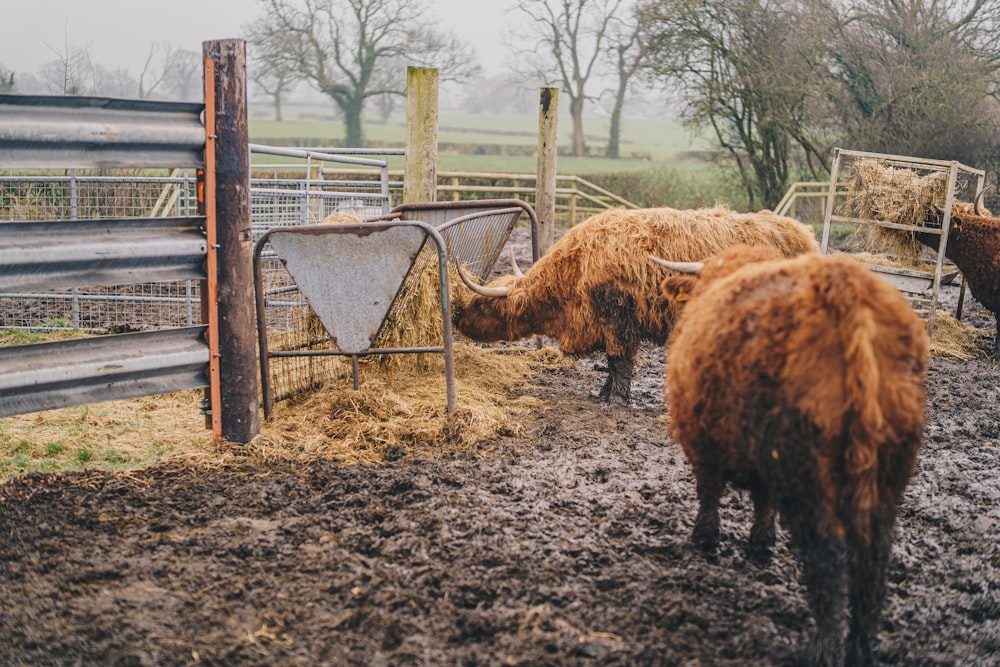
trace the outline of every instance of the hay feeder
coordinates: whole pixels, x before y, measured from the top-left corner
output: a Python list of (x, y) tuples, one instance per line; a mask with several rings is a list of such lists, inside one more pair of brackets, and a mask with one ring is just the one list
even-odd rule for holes
[[(521, 214), (528, 211), (534, 239), (538, 221), (531, 207), (517, 199), (399, 205), (390, 214), (367, 219), (324, 220), (328, 224), (271, 229), (257, 242), (254, 264), (264, 412), (269, 417), (275, 398), (272, 385), (283, 384), (270, 367), (273, 360), (283, 363), (294, 357), (316, 360), (350, 357), (355, 390), (359, 385), (358, 358), (371, 356), (385, 372), (400, 364), (399, 359), (421, 360), (430, 353), (444, 353), (449, 412), (455, 408), (448, 260), (457, 253), (476, 275), (487, 276)], [(287, 301), (291, 288), (302, 295), (308, 325), (302, 333), (280, 332), (267, 299), (278, 297)], [(285, 278), (275, 291), (271, 272), (261, 268), (263, 254), (270, 267), (280, 261)], [(294, 391), (317, 387), (323, 382), (322, 375)]]
[[(825, 209), (820, 251), (827, 255), (838, 251), (832, 240), (834, 224), (854, 230), (845, 241), (871, 253), (867, 258), (869, 267), (894, 284), (927, 319), (928, 333), (932, 332), (942, 278), (953, 204), (962, 201), (971, 202), (983, 187), (986, 172), (969, 167), (958, 162), (847, 150), (835, 148)], [(931, 261), (921, 261), (919, 255), (925, 246), (915, 239), (917, 234), (931, 234), (940, 237), (935, 256)]]

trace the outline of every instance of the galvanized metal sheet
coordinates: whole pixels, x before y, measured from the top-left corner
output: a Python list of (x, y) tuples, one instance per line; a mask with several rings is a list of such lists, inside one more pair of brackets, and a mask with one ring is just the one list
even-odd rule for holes
[(896, 270), (890, 267), (875, 265), (869, 265), (873, 271), (889, 282), (899, 290), (908, 294), (917, 295), (922, 295), (932, 291), (934, 274), (911, 271)]
[(201, 119), (203, 104), (160, 102), (89, 97), (0, 95), (0, 167), (47, 168), (83, 168), (204, 167), (205, 129)]
[(0, 292), (124, 284), (206, 278), (204, 261), (207, 254), (207, 242), (201, 230), (203, 218), (159, 218), (80, 221), (0, 223)]
[(0, 417), (85, 404), (208, 386), (207, 366), (209, 359), (209, 349), (204, 337), (204, 326), (69, 340), (0, 348)]
[(341, 231), (334, 226), (305, 229), (271, 230), (269, 241), (328, 332), (333, 336), (340, 351), (355, 354), (364, 353), (369, 349), (407, 275), (426, 240), (426, 233), (417, 226), (400, 226), (366, 232), (362, 234)]

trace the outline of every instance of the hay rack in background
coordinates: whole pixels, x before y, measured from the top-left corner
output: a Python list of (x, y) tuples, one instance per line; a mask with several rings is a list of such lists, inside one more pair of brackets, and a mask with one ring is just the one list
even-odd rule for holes
[[(932, 331), (941, 284), (953, 204), (962, 201), (972, 203), (984, 184), (985, 172), (956, 162), (849, 150), (835, 148), (824, 214), (824, 221), (820, 251), (825, 254), (836, 252), (845, 245), (863, 243), (862, 249), (873, 253), (868, 266), (896, 286), (927, 319), (928, 332)], [(915, 240), (916, 233), (938, 236), (936, 257), (921, 263), (919, 255), (924, 246)]]

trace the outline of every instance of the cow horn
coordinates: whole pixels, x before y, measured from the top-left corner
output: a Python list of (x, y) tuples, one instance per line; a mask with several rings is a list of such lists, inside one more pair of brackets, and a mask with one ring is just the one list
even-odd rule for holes
[(977, 216), (984, 216), (985, 214), (980, 207), (980, 204), (983, 200), (986, 190), (992, 186), (988, 186), (981, 189), (978, 193), (974, 201), (974, 211)]
[(667, 260), (653, 256), (648, 256), (651, 261), (659, 265), (680, 273), (698, 273), (704, 267), (704, 263), (700, 262), (679, 262)]
[(457, 255), (454, 258), (455, 265), (462, 282), (470, 289), (477, 294), (488, 297), (504, 297), (508, 296), (508, 287), (487, 287), (479, 285), (472, 281), (465, 272)]
[(509, 259), (512, 267), (512, 271), (516, 278), (523, 278), (524, 274), (521, 270), (517, 264), (514, 254), (513, 247), (509, 245)]

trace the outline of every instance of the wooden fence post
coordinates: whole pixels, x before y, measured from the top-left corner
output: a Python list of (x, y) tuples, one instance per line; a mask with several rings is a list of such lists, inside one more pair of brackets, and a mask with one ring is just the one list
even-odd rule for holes
[(439, 70), (431, 68), (407, 67), (406, 119), (406, 136), (403, 203), (436, 202), (437, 178), (438, 123), (439, 117), (438, 102)]
[(535, 209), (538, 219), (539, 237), (539, 250), (542, 255), (551, 247), (554, 239), (557, 162), (558, 88), (542, 88), (540, 92)]
[(260, 433), (254, 285), (252, 267), (254, 243), (251, 231), (249, 195), (249, 152), (246, 86), (246, 42), (240, 38), (203, 42), (203, 60), (215, 64), (205, 72), (214, 72), (214, 101), (206, 100), (206, 104), (214, 103), (215, 128), (206, 128), (214, 135), (216, 232), (218, 248), (218, 289), (219, 381), (222, 388), (220, 406), (212, 405), (213, 410), (221, 409), (221, 436), (233, 443), (244, 444)]

